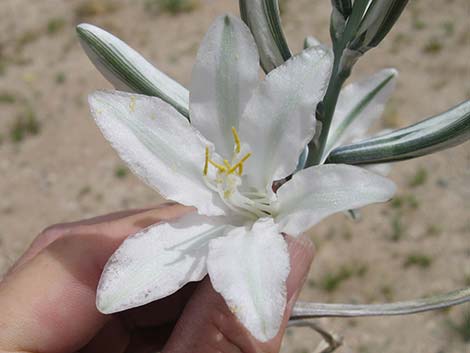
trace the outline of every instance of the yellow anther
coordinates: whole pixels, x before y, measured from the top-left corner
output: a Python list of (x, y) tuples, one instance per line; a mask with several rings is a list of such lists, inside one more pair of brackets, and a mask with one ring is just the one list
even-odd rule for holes
[(228, 160), (224, 159), (224, 161), (223, 161), (226, 168), (229, 170), (231, 167), (230, 162), (229, 164)]
[(208, 171), (209, 159), (209, 147), (206, 147), (205, 152), (205, 162), (204, 164), (203, 175), (207, 175)]
[(231, 174), (238, 169), (238, 172), (240, 176), (243, 170), (243, 164), (251, 155), (251, 153), (247, 153), (242, 159), (229, 169), (227, 173), (230, 174)]
[(234, 138), (235, 144), (235, 149), (236, 153), (240, 153), (241, 148), (241, 144), (239, 136), (235, 128), (236, 127), (232, 127), (232, 133)]

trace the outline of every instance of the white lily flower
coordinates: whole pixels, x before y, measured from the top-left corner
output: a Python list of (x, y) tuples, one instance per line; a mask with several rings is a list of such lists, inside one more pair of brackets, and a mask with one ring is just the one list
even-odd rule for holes
[(93, 116), (104, 135), (132, 170), (167, 199), (195, 207), (198, 211), (173, 222), (154, 225), (128, 238), (107, 262), (99, 284), (97, 295), (97, 308), (104, 313), (112, 313), (143, 305), (170, 295), (190, 281), (199, 281), (208, 273), (213, 287), (222, 295), (235, 315), (258, 340), (266, 341), (275, 336), (279, 329), (286, 304), (286, 281), (289, 271), (289, 255), (282, 233), (297, 236), (327, 216), (345, 210), (388, 200), (395, 191), (394, 184), (389, 180), (360, 168), (346, 165), (327, 165), (312, 167), (298, 172), (275, 193), (272, 189), (273, 182), (291, 175), (296, 167), (299, 156), (314, 134), (316, 106), (324, 95), (331, 70), (332, 56), (322, 48), (307, 49), (270, 73), (262, 82), (258, 77), (258, 53), (249, 29), (238, 18), (224, 16), (217, 19), (208, 32), (198, 53), (190, 91), (190, 123), (179, 112), (159, 98), (115, 91), (99, 91), (91, 94), (89, 100)]

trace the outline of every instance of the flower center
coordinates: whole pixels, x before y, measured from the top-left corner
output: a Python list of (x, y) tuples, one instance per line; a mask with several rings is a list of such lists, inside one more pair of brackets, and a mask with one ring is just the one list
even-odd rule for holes
[[(237, 213), (254, 220), (258, 218), (270, 216), (272, 213), (272, 208), (270, 205), (270, 201), (264, 192), (255, 191), (243, 192), (239, 191), (239, 187), (242, 183), (242, 179), (244, 168), (244, 164), (250, 157), (253, 153), (249, 152), (241, 156), (241, 144), (239, 136), (235, 128), (231, 127), (234, 140), (234, 150), (230, 163), (228, 159), (224, 159), (222, 164), (211, 159), (209, 147), (205, 148), (205, 158), (203, 174), (206, 185), (211, 189), (217, 192), (225, 204), (232, 210)], [(215, 179), (211, 179), (208, 175), (210, 165), (216, 169), (216, 175)]]

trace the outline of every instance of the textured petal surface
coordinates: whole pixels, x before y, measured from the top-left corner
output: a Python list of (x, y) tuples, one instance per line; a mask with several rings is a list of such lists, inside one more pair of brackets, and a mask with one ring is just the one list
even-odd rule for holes
[(315, 37), (313, 36), (307, 36), (304, 40), (304, 49), (321, 45), (323, 44)]
[(89, 102), (93, 116), (104, 135), (118, 152), (120, 156), (138, 176), (161, 193), (164, 197), (189, 206), (195, 206), (201, 214), (212, 215), (219, 215), (224, 214), (224, 206), (218, 195), (206, 186), (203, 179), (204, 155), (206, 146), (213, 146), (195, 130), (182, 115), (169, 105), (158, 98), (120, 92), (98, 91), (89, 96)]
[(213, 286), (224, 298), (232, 311), (251, 333), (255, 337), (261, 341), (267, 341), (276, 335), (280, 327), (286, 303), (286, 281), (290, 268), (287, 246), (271, 218), (258, 220), (250, 231), (243, 227), (232, 229), (225, 237), (211, 241), (209, 248), (208, 270)]
[(112, 256), (105, 267), (97, 291), (97, 308), (104, 313), (112, 313), (143, 305), (174, 293), (188, 282), (201, 280), (206, 274), (206, 261), (209, 241), (223, 234), (225, 226), (217, 221), (216, 217), (209, 218), (192, 213), (173, 223), (162, 223), (146, 229), (128, 238)]
[(292, 179), (281, 187), (277, 193), (278, 197), (277, 212), (275, 219), (284, 233), (296, 236), (307, 230), (325, 217), (338, 212), (361, 207), (372, 203), (383, 202), (391, 198), (395, 191), (395, 184), (388, 179), (361, 168), (347, 165), (337, 165), (331, 164), (307, 168), (294, 175)]
[(301, 153), (314, 134), (315, 128), (315, 107), (324, 95), (331, 70), (332, 59), (330, 51), (326, 51), (322, 47), (308, 48), (290, 59), (286, 63), (270, 72), (257, 88), (244, 113), (240, 125), (240, 139), (250, 145), (252, 152), (252, 156), (247, 162), (246, 172), (253, 186), (260, 188), (269, 188), (273, 180), (281, 179), (294, 171)]
[(384, 176), (388, 176), (389, 175), (392, 168), (392, 167), (391, 163), (379, 163), (377, 164), (371, 164), (359, 165), (359, 166), (377, 174)]
[(241, 20), (232, 16), (226, 15), (218, 18), (207, 33), (199, 50), (193, 72), (190, 92), (190, 111), (192, 124), (206, 137), (214, 142), (217, 152), (225, 158), (231, 159), (234, 144), (231, 130), (233, 126), (238, 129), (239, 119), (252, 93), (258, 82), (259, 60), (257, 49), (253, 38), (249, 30)]
[(382, 114), (386, 103), (389, 97), (395, 88), (398, 72), (394, 69), (384, 69), (365, 79), (351, 84), (345, 87), (340, 93), (334, 116), (333, 117), (331, 128), (324, 157), (326, 158), (329, 152), (334, 148), (342, 144), (365, 137), (367, 131), (372, 125)]

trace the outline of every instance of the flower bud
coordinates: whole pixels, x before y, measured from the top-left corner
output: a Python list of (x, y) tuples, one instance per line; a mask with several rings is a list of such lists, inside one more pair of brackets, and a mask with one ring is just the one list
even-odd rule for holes
[(381, 42), (391, 29), (400, 16), (408, 2), (408, 0), (372, 0), (369, 5), (356, 33), (353, 40), (349, 43), (348, 48), (351, 50), (363, 53), (376, 46)]
[(345, 27), (346, 21), (351, 13), (352, 9), (352, 4), (351, 0), (332, 0), (332, 5), (333, 7), (331, 17), (330, 25), (330, 29), (331, 37), (333, 41), (337, 41), (341, 36), (343, 32)]

